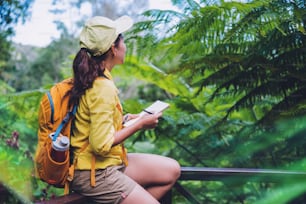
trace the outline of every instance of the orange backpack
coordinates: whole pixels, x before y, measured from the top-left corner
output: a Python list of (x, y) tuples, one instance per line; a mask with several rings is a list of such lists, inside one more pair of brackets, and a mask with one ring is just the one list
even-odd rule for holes
[(70, 138), (72, 118), (74, 117), (77, 108), (76, 106), (68, 107), (69, 98), (69, 92), (73, 86), (73, 79), (70, 78), (56, 84), (42, 97), (40, 104), (38, 118), (39, 125), (38, 134), (38, 143), (35, 156), (35, 175), (42, 180), (57, 187), (65, 187), (65, 194), (67, 194), (69, 189), (69, 181), (71, 181), (73, 177), (73, 165), (70, 164), (69, 151), (67, 152), (65, 162), (57, 162), (52, 159), (50, 155), (52, 144), (52, 140), (49, 136), (50, 134), (54, 134), (53, 141), (61, 134)]

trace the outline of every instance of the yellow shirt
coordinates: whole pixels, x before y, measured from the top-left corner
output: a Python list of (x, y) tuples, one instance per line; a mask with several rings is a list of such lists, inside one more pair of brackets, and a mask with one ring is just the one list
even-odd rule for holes
[[(77, 158), (77, 163), (75, 168), (81, 170), (87, 170), (91, 169), (92, 156), (95, 155), (95, 169), (102, 169), (110, 166), (123, 164), (126, 160), (126, 153), (122, 143), (113, 147), (114, 136), (115, 132), (120, 130), (122, 127), (122, 107), (118, 95), (118, 90), (113, 82), (112, 77), (109, 71), (106, 69), (104, 73), (108, 79), (101, 77), (97, 78), (93, 83), (93, 87), (87, 90), (80, 100), (74, 123), (74, 127), (72, 131), (71, 144), (74, 158)], [(89, 143), (85, 150), (80, 151), (85, 144)]]

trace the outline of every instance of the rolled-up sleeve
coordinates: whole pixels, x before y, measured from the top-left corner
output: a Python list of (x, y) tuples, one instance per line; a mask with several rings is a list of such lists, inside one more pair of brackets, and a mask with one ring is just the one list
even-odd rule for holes
[(113, 145), (114, 139), (115, 130), (114, 123), (114, 113), (116, 106), (116, 90), (111, 86), (107, 86), (106, 80), (99, 80), (93, 85), (95, 86), (88, 95), (87, 102), (89, 109), (90, 120), (89, 137), (89, 142), (94, 153), (102, 156), (108, 153)]

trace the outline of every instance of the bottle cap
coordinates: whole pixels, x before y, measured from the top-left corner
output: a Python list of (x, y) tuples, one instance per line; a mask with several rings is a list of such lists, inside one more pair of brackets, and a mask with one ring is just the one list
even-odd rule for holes
[(52, 148), (56, 150), (57, 151), (64, 151), (68, 150), (69, 146), (69, 138), (65, 136), (60, 136), (57, 140), (52, 142)]

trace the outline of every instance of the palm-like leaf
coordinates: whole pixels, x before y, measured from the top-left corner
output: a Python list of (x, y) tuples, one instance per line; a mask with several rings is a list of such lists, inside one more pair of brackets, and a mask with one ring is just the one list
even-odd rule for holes
[[(305, 12), (300, 1), (256, 1), (248, 3), (226, 2), (218, 2), (219, 4), (202, 7), (197, 3), (192, 1), (172, 1), (184, 11), (182, 15), (161, 11), (147, 14), (156, 19), (155, 23), (164, 22), (168, 23), (172, 17), (181, 20), (168, 30), (177, 29), (172, 35), (164, 39), (157, 46), (166, 50), (163, 57), (158, 60), (165, 60), (178, 56), (181, 62), (174, 68), (170, 68), (174, 72), (181, 72), (188, 81), (198, 88), (198, 95), (204, 87), (211, 86), (215, 87), (214, 92), (208, 102), (218, 97), (223, 97), (229, 94), (237, 96), (236, 100), (228, 110), (227, 117), (235, 111), (245, 107), (251, 108), (261, 101), (263, 97), (268, 98), (276, 104), (273, 110), (273, 119), (277, 119), (276, 112), (289, 116), (294, 115), (286, 112), (293, 110), (285, 106), (293, 96), (293, 94), (304, 88), (306, 62), (305, 53), (306, 49)], [(290, 106), (303, 109), (301, 103), (306, 95), (297, 95), (295, 100), (290, 100)], [(268, 111), (265, 120), (260, 121), (270, 121)], [(202, 75), (200, 79), (196, 75)]]

